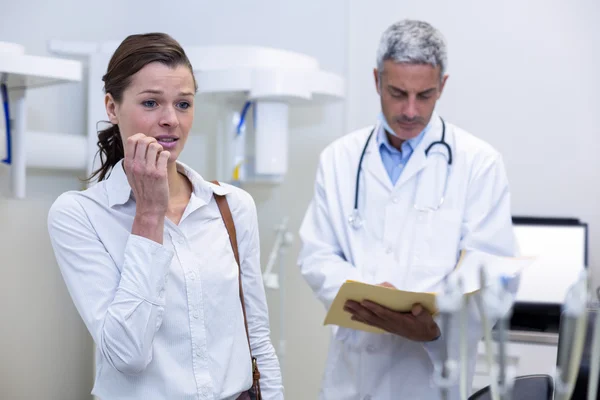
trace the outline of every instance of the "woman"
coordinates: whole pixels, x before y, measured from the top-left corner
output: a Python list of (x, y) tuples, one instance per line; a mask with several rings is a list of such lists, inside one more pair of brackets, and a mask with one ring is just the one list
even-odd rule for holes
[[(255, 357), (260, 370), (260, 387), (264, 399), (283, 399), (283, 391), (278, 363), (270, 338), (268, 311), (261, 276), (256, 208), (250, 194), (232, 186), (211, 184), (177, 159), (184, 147), (193, 121), (196, 84), (191, 64), (180, 45), (168, 35), (158, 33), (128, 36), (112, 56), (105, 77), (105, 107), (112, 126), (98, 134), (102, 165), (93, 175), (99, 182), (85, 191), (71, 191), (59, 196), (49, 212), (49, 231), (56, 258), (71, 296), (96, 344), (96, 377), (93, 394), (105, 400), (132, 399), (225, 399), (247, 398), (253, 380), (251, 356)], [(227, 199), (238, 239), (230, 241), (217, 199)], [(242, 296), (236, 259), (238, 254), (241, 270)], [(240, 252), (234, 256), (233, 245)]]

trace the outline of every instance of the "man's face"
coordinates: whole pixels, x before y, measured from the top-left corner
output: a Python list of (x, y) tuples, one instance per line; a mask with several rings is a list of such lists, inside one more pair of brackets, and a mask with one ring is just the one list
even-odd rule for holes
[(429, 123), (437, 101), (440, 97), (447, 79), (447, 75), (440, 79), (440, 67), (423, 64), (396, 63), (388, 59), (384, 64), (383, 71), (374, 70), (375, 81), (377, 90), (380, 96), (382, 111), (389, 125), (400, 139), (407, 140), (416, 137)]

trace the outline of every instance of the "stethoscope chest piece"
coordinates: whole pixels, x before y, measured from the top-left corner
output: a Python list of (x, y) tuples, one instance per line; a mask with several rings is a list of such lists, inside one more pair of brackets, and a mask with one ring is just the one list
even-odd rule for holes
[(356, 230), (360, 229), (363, 225), (363, 221), (357, 209), (353, 209), (353, 210), (349, 216), (348, 219), (350, 226)]

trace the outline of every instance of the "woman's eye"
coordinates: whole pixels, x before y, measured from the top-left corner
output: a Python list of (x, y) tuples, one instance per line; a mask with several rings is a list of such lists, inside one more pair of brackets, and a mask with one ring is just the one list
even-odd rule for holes
[(191, 106), (189, 102), (180, 102), (178, 106), (182, 109), (185, 110), (189, 108)]
[(152, 100), (147, 100), (142, 103), (144, 107), (152, 108), (156, 106), (157, 105), (156, 101)]

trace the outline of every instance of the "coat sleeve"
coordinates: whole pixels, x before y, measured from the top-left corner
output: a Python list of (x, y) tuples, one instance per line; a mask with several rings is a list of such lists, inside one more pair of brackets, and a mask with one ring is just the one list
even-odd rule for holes
[(469, 190), (465, 217), (462, 224), (462, 231), (460, 248), (469, 251), (480, 251), (499, 256), (513, 257), (518, 253), (512, 224), (511, 199), (508, 181), (505, 170), (504, 164), (500, 155), (496, 155), (486, 160), (474, 175)]
[(335, 193), (333, 180), (328, 181), (326, 171), (334, 171), (332, 163), (326, 155), (321, 156), (314, 187), (314, 194), (303, 221), (299, 233), (302, 244), (298, 262), (302, 275), (319, 300), (329, 309), (342, 284), (347, 280), (362, 280), (359, 270), (345, 259), (334, 225), (335, 216), (331, 208), (331, 204), (335, 204), (336, 200), (327, 198)]

